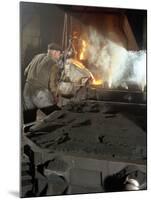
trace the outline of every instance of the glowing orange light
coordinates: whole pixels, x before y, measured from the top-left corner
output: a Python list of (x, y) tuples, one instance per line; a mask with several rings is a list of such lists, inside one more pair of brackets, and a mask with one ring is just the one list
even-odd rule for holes
[(72, 59), (71, 62), (78, 67), (82, 69), (86, 68), (85, 67), (82, 63), (74, 59)]
[(104, 81), (100, 79), (98, 80), (94, 79), (93, 78), (92, 85), (101, 85), (103, 82)]
[(84, 56), (86, 49), (87, 44), (86, 43), (83, 39), (82, 41), (82, 47), (79, 59), (82, 60), (84, 59)]

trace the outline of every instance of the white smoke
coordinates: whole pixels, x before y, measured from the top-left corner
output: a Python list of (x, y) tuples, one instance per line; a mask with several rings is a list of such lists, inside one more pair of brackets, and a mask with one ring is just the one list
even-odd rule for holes
[(110, 86), (115, 87), (119, 86), (120, 85), (125, 81), (133, 81), (137, 83), (139, 85), (143, 87), (146, 85), (146, 52), (144, 51), (128, 51), (123, 47), (108, 39), (102, 36), (102, 35), (91, 28), (90, 29), (88, 35), (89, 39), (89, 43), (87, 51), (88, 51), (88, 61), (90, 70), (100, 78), (109, 83)]
[(129, 56), (129, 62), (131, 62), (131, 66), (133, 70), (132, 73), (132, 74), (129, 78), (129, 80), (137, 83), (141, 88), (141, 89), (145, 89), (144, 88), (146, 84), (146, 51), (142, 51), (144, 50), (140, 51), (130, 51), (128, 52)]

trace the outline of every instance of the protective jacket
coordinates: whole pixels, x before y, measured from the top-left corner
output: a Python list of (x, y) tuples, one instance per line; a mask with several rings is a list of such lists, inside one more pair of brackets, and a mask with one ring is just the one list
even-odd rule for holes
[(55, 104), (56, 102), (57, 85), (56, 80), (57, 82), (57, 74), (58, 68), (57, 63), (50, 55), (44, 54), (37, 54), (30, 63), (25, 70), (26, 80), (25, 86), (24, 89), (24, 99), (25, 109), (41, 108), (50, 106)]
[(28, 82), (37, 86), (47, 88), (45, 89), (49, 89), (49, 85), (50, 79), (51, 69), (53, 65), (56, 65), (56, 61), (55, 60), (50, 57), (52, 56), (42, 53), (44, 54), (40, 54), (36, 55), (30, 63), (25, 70), (25, 75), (27, 75), (26, 82)]

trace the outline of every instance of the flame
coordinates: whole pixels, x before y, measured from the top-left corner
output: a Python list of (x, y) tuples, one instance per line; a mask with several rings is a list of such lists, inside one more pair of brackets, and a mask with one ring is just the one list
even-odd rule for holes
[(84, 55), (86, 51), (87, 44), (85, 40), (82, 40), (82, 47), (79, 59), (82, 60), (84, 59)]
[[(81, 68), (81, 69), (84, 68), (88, 71), (90, 75), (92, 80), (91, 84), (94, 85), (101, 85), (103, 82), (103, 80), (99, 79), (95, 79), (95, 78), (91, 71), (85, 67), (82, 63), (76, 60), (75, 59), (73, 63), (77, 66)], [(85, 56), (85, 55), (87, 44), (85, 40), (82, 40), (82, 48), (80, 53), (79, 60), (84, 60)]]

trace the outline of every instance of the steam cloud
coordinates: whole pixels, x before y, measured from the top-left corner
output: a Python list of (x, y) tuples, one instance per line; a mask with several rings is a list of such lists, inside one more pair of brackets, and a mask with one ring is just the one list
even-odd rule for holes
[(108, 82), (109, 86), (116, 87), (123, 84), (126, 84), (126, 82), (132, 81), (136, 83), (143, 89), (146, 84), (146, 51), (128, 51), (123, 47), (108, 39), (104, 37), (94, 30), (93, 31), (90, 27), (88, 34), (89, 38), (89, 43), (87, 49), (89, 67), (93, 74), (107, 82)]

